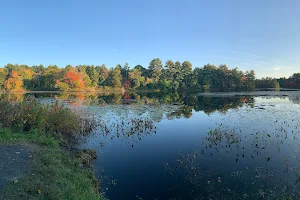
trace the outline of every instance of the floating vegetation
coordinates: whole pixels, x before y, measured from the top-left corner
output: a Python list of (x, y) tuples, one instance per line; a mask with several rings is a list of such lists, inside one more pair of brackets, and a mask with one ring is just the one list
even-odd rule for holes
[[(94, 129), (92, 135), (94, 135), (94, 137), (98, 137), (101, 136), (101, 138), (99, 142), (101, 146), (106, 146), (104, 145), (106, 144), (101, 141), (107, 139), (112, 140), (117, 139), (126, 143), (134, 143), (139, 142), (144, 137), (148, 135), (156, 134), (157, 129), (154, 123), (151, 119), (147, 118), (138, 118), (134, 117), (130, 118), (120, 117), (114, 117), (113, 121), (112, 119), (108, 120), (103, 119), (98, 121), (98, 125), (96, 129)], [(133, 144), (130, 146), (134, 147), (134, 145)]]
[[(183, 178), (183, 183), (188, 185), (191, 199), (253, 199), (300, 199), (300, 159), (295, 148), (300, 151), (300, 143), (298, 143), (299, 131), (295, 135), (295, 129), (292, 133), (287, 126), (283, 126), (279, 129), (275, 129), (273, 133), (264, 134), (265, 130), (261, 130), (251, 134), (251, 129), (244, 133), (241, 131), (237, 132), (221, 124), (216, 129), (208, 131), (203, 138), (200, 150), (196, 151), (191, 151), (184, 156), (181, 152), (176, 159), (177, 165), (173, 168), (167, 165), (166, 170), (168, 173), (179, 178)], [(289, 148), (289, 152), (295, 152), (295, 155), (286, 155), (285, 152), (279, 152), (282, 147)], [(222, 170), (222, 162), (230, 162), (231, 168), (239, 170), (230, 172), (229, 163), (223, 163), (227, 168)], [(276, 119), (274, 123), (288, 124), (285, 120)], [(278, 154), (274, 162), (271, 157), (275, 149)], [(236, 166), (233, 162), (229, 160), (225, 161), (224, 158), (235, 159)], [(296, 120), (294, 125), (299, 125), (300, 121)], [(215, 159), (209, 159), (212, 155)], [(278, 169), (278, 165), (283, 167)], [(249, 161), (250, 156), (253, 160)], [(289, 137), (286, 133), (290, 133)], [(223, 155), (228, 154), (228, 156)]]

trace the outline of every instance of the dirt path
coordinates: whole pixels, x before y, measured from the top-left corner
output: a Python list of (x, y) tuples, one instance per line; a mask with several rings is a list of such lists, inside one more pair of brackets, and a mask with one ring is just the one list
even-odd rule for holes
[(1, 145), (0, 143), (0, 192), (8, 183), (13, 182), (17, 182), (20, 177), (29, 170), (31, 154), (32, 150), (29, 146), (23, 145)]

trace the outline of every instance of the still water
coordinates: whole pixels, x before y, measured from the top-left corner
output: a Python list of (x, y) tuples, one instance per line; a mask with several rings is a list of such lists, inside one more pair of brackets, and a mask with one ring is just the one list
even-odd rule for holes
[(97, 176), (101, 183), (101, 190), (109, 200), (153, 200), (226, 199), (300, 199), (300, 137), (299, 133), (300, 119), (300, 94), (296, 92), (261, 93), (210, 95), (170, 93), (110, 94), (34, 94), (43, 101), (53, 101), (57, 99), (69, 106), (88, 110), (91, 115), (96, 116), (99, 121), (99, 126), (90, 134), (81, 140), (80, 148), (96, 149), (98, 156), (94, 163)]

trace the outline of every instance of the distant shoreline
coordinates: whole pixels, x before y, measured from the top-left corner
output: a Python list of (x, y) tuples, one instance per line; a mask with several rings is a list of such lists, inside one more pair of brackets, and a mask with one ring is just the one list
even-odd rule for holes
[[(0, 91), (0, 94), (36, 94), (47, 93), (52, 94), (50, 93), (59, 94), (86, 93), (108, 93), (106, 92), (113, 93), (118, 93), (129, 92), (142, 93), (171, 92), (176, 92), (172, 90), (134, 90), (110, 89), (108, 90), (93, 90), (95, 91), (88, 90), (84, 91), (84, 90), (79, 91), (73, 90), (75, 91), (71, 91), (51, 90), (52, 91), (47, 90), (43, 91), (44, 90), (34, 91), (14, 91), (16, 92), (10, 91), (11, 92)], [(278, 89), (272, 88), (257, 88), (253, 91), (222, 91), (224, 92), (216, 91), (204, 92), (200, 92), (201, 95), (219, 95), (244, 94), (255, 94), (258, 92), (295, 92), (300, 91), (300, 89), (296, 89), (282, 88)], [(192, 91), (186, 90), (188, 91), (181, 91), (184, 92), (195, 92), (199, 93), (199, 91), (195, 90), (190, 90)], [(180, 91), (175, 91), (178, 92), (182, 92)]]

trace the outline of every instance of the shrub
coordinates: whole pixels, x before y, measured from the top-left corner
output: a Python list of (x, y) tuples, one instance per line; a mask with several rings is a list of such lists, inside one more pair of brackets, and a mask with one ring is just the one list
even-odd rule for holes
[(30, 98), (18, 103), (14, 103), (7, 100), (0, 100), (0, 127), (4, 128), (8, 128), (15, 131), (20, 132), (38, 132), (42, 133), (51, 134), (55, 136), (62, 136), (68, 140), (76, 138), (79, 135), (89, 132), (96, 126), (96, 122), (93, 117), (88, 117), (83, 113), (75, 112), (68, 108), (64, 107), (57, 102), (51, 105), (45, 105), (41, 104), (33, 98)]

